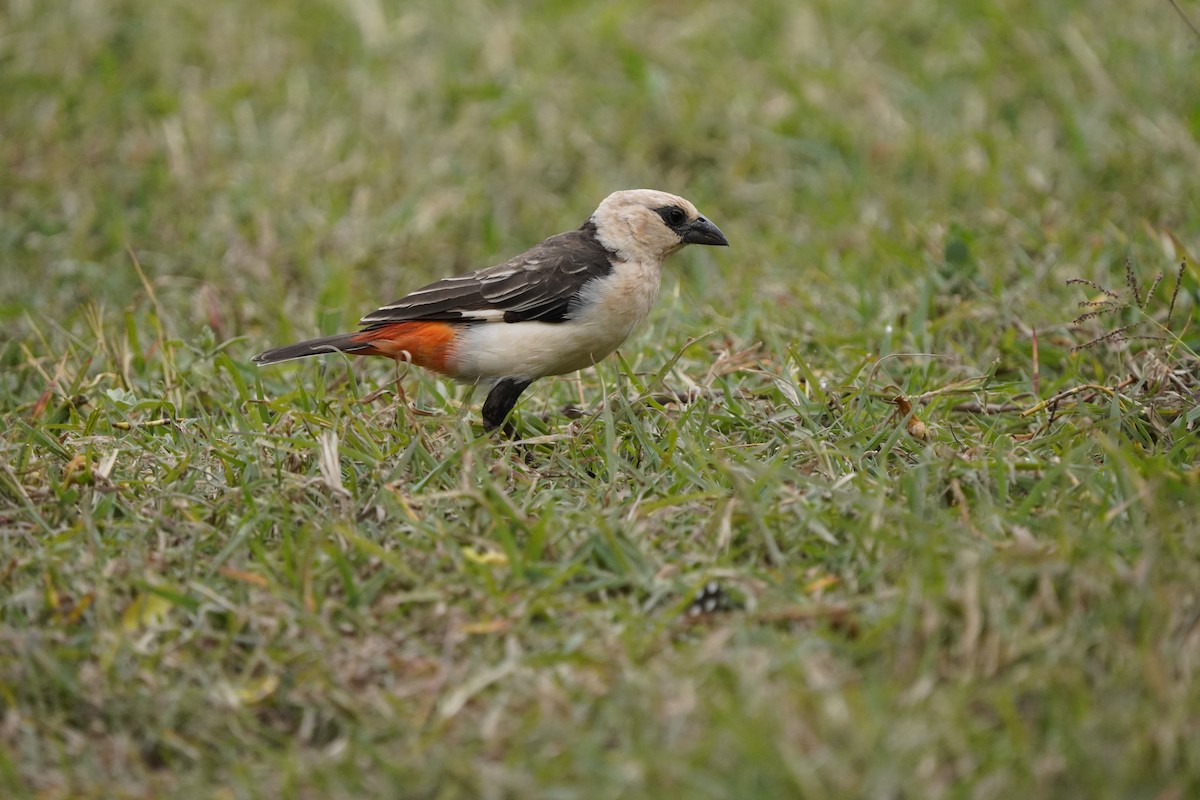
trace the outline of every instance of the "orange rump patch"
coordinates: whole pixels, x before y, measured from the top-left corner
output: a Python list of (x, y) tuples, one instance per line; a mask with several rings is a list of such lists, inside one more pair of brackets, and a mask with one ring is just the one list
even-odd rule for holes
[(456, 335), (455, 326), (442, 322), (407, 321), (390, 324), (363, 332), (353, 337), (353, 341), (369, 343), (372, 347), (371, 351), (357, 351), (364, 354), (382, 355), (405, 361), (442, 373), (447, 373), (447, 363)]

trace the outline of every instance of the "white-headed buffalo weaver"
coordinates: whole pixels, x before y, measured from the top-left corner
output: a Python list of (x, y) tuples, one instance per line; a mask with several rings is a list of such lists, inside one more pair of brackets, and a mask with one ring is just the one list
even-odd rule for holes
[(656, 190), (625, 190), (610, 194), (579, 229), (555, 235), (505, 263), (432, 283), (362, 317), (360, 331), (323, 337), (269, 350), (254, 357), (253, 362), (262, 365), (337, 351), (355, 355), (381, 355), (412, 363), (460, 381), (492, 385), (482, 410), (485, 429), (492, 430), (502, 425), (521, 394), (534, 380), (590, 367), (614, 351), (647, 316), (659, 292), (663, 260), (688, 244), (729, 245), (724, 234), (686, 199)]

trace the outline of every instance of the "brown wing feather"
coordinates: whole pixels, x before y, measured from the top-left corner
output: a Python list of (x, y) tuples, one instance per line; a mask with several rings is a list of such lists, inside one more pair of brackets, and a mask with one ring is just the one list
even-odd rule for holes
[(591, 280), (605, 275), (612, 271), (611, 253), (596, 240), (594, 226), (590, 222), (577, 230), (554, 236), (507, 262), (468, 274), (443, 279), (416, 290), (403, 298), (364, 316), (360, 323), (368, 328), (400, 321), (418, 320), (435, 321), (525, 321), (562, 322), (569, 318), (573, 302), (584, 285)]

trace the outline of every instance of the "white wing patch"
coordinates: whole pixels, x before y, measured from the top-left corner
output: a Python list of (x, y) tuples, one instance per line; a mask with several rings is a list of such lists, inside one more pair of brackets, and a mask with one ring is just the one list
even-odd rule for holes
[(497, 309), (481, 309), (483, 310), (462, 311), (462, 321), (497, 322), (504, 321), (505, 311)]

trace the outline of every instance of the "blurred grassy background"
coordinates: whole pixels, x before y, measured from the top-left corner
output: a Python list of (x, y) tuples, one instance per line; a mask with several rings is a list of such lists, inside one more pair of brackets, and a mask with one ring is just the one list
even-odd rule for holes
[[(1092, 291), (1064, 285), (1077, 276), (1122, 290), (1127, 256), (1145, 284), (1200, 248), (1200, 43), (1167, 2), (504, 2), (8, 0), (0, 11), (0, 497), (0, 781), (9, 796), (557, 796), (1186, 797), (1200, 793), (1195, 442), (1184, 417), (1145, 412), (1149, 398), (1098, 400), (1052, 418), (1014, 413), (1079, 383), (1118, 384), (1150, 350), (1070, 349), (1104, 329), (1068, 325)], [(470, 435), (454, 386), (412, 373), (410, 392), (428, 416), (408, 420), (393, 398), (359, 402), (393, 380), (386, 362), (252, 370), (247, 357), (269, 344), (351, 327), (361, 314), (439, 276), (497, 262), (584, 219), (607, 192), (640, 185), (685, 194), (729, 235), (730, 251), (687, 251), (670, 264), (662, 303), (618, 363), (534, 388), (519, 406), (527, 435), (545, 437), (531, 461)], [(922, 407), (932, 441), (912, 440), (879, 393), (888, 382), (916, 395), (989, 374), (977, 401), (1013, 404), (1006, 415), (963, 414), (950, 396)], [(695, 629), (677, 623), (688, 596), (712, 576), (728, 584), (744, 609)], [(1194, 350), (1195, 268), (1185, 273), (1173, 327)], [(663, 383), (704, 392), (682, 411), (642, 406)], [(1152, 355), (1184, 373), (1195, 365), (1179, 342)], [(574, 423), (557, 409), (580, 400), (599, 417)]]
[[(1030, 323), (1062, 317), (1038, 301), (1060, 293), (1062, 274), (1105, 275), (1131, 242), (1152, 245), (1146, 225), (1178, 230), (1195, 217), (1196, 42), (1164, 3), (1103, 5), (972, 3), (950, 12), (936, 3), (860, 4), (853, 11), (833, 4), (540, 3), (408, 3), (213, 4), (194, 10), (171, 3), (10, 3), (3, 46), (5, 171), (3, 318), (17, 323), (31, 305), (65, 314), (87, 300), (122, 309), (141, 287), (125, 249), (133, 246), (156, 278), (217, 308), (230, 333), (352, 324), (363, 307), (391, 299), (420, 281), (501, 259), (552, 231), (574, 226), (612, 189), (650, 184), (687, 194), (733, 229), (739, 246), (724, 268), (734, 274), (735, 305), (776, 305), (764, 285), (795, 297), (784, 321), (793, 328), (820, 312), (856, 325), (883, 326), (914, 303), (941, 257), (947, 228), (956, 224), (970, 239), (988, 289), (1027, 311)], [(688, 270), (685, 282), (699, 304), (729, 298), (730, 283)], [(186, 331), (209, 321), (198, 307)]]

